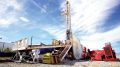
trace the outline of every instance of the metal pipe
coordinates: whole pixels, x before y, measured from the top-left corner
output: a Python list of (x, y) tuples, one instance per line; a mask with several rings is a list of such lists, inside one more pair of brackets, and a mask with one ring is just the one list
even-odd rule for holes
[(33, 35), (32, 37), (31, 35), (31, 47), (32, 45)]

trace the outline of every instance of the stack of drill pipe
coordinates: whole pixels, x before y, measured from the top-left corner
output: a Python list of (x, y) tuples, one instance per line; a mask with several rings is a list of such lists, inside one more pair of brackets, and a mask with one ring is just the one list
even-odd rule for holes
[(59, 63), (59, 58), (58, 53), (52, 53), (52, 64), (56, 64)]

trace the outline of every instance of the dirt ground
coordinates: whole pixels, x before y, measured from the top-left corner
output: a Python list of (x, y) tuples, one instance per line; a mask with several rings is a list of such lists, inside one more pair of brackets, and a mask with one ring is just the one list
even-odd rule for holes
[(65, 61), (59, 64), (45, 64), (39, 63), (33, 64), (27, 63), (23, 63), (9, 62), (4, 62), (0, 63), (0, 67), (120, 67), (120, 62), (116, 62), (110, 61), (112, 62), (98, 61), (80, 61), (74, 60), (76, 61), (69, 61), (71, 60), (67, 61), (69, 60)]

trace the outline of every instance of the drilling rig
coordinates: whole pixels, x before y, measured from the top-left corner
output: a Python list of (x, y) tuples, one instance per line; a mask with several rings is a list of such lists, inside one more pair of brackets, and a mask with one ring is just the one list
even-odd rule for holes
[[(15, 42), (15, 45), (13, 47), (13, 51), (16, 51), (16, 53), (14, 57), (13, 56), (13, 60), (16, 60), (14, 61), (19, 60), (20, 62), (25, 61), (25, 62), (29, 61), (34, 60), (35, 57), (31, 57), (35, 54), (36, 54), (36, 56), (42, 55), (45, 57), (41, 58), (45, 60), (42, 60), (44, 64), (45, 63), (49, 63), (45, 61), (50, 61), (48, 62), (51, 63), (50, 57), (52, 56), (54, 59), (53, 59), (55, 64), (56, 63), (63, 61), (64, 58), (69, 56), (71, 58), (77, 59), (81, 59), (82, 57), (83, 48), (81, 44), (80, 43), (79, 39), (78, 39), (72, 34), (71, 23), (71, 16), (70, 9), (70, 5), (69, 1), (66, 1), (66, 10), (64, 11), (64, 15), (66, 19), (66, 25), (67, 23), (66, 28), (66, 38), (65, 43), (62, 43), (61, 45), (61, 41), (54, 40), (51, 45), (42, 45), (44, 46), (38, 45), (36, 45), (32, 44), (34, 45), (29, 45), (27, 39), (26, 38)], [(48, 57), (47, 58), (49, 60), (46, 60), (46, 52), (47, 53), (51, 53), (49, 54), (50, 56)], [(43, 49), (44, 49), (44, 53), (42, 54)], [(58, 50), (56, 53), (55, 50)], [(53, 50), (48, 50), (51, 49)], [(56, 58), (55, 56), (56, 54)], [(40, 53), (37, 53), (38, 52)], [(38, 58), (39, 60), (39, 57)], [(56, 60), (58, 61), (55, 61)]]
[[(66, 8), (64, 12), (64, 17), (65, 15), (67, 25), (66, 28), (66, 39), (67, 43), (71, 46), (68, 46), (72, 48), (69, 50), (70, 54), (71, 52), (73, 57), (71, 58), (77, 59), (81, 59), (82, 58), (81, 54), (82, 55), (83, 48), (81, 44), (80, 43), (79, 39), (74, 36), (76, 35), (73, 35), (71, 25), (71, 11), (70, 13), (71, 9), (70, 11), (70, 5), (69, 1), (66, 0)], [(69, 54), (69, 53), (68, 52), (68, 54)]]

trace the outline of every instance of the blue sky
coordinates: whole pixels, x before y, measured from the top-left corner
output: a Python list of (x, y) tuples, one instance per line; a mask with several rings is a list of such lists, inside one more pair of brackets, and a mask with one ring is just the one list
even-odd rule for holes
[[(48, 44), (50, 44), (53, 38), (54, 39), (58, 39), (62, 40), (65, 39), (65, 25), (66, 25), (64, 16), (61, 15), (61, 12), (65, 10), (65, 0), (0, 0), (0, 37), (2, 37), (2, 39), (1, 41), (13, 42), (20, 39), (25, 37), (30, 38), (32, 35), (33, 37), (33, 42), (38, 44), (41, 42)], [(71, 5), (71, 14), (72, 20), (71, 18), (72, 24), (72, 30), (75, 36), (80, 39), (81, 43), (85, 46), (91, 49), (101, 49), (104, 45), (104, 43), (109, 42), (111, 42), (114, 49), (118, 52), (120, 52), (120, 0), (110, 0), (112, 1), (106, 0), (69, 0)]]

